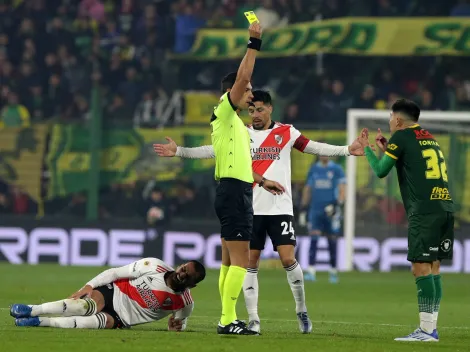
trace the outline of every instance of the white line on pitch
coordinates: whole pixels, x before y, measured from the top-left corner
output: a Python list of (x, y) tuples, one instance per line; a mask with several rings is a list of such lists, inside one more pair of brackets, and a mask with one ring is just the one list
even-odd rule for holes
[[(312, 320), (312, 323), (322, 324), (327, 324), (350, 325), (373, 325), (378, 326), (399, 327), (416, 327), (416, 325), (394, 324), (382, 323), (360, 322), (333, 321), (323, 320)], [(270, 318), (263, 318), (262, 321), (276, 321), (293, 322), (297, 322), (297, 320), (290, 319)], [(446, 326), (439, 326), (439, 329), (449, 329), (466, 330), (470, 330), (469, 326), (452, 327)], [(210, 319), (216, 321), (218, 317), (196, 315), (198, 316), (191, 316), (194, 318)]]
[[(339, 321), (317, 320), (313, 320), (312, 323), (323, 324), (351, 325), (370, 325), (374, 326), (397, 327), (412, 327), (416, 325), (410, 325), (400, 324), (378, 323), (364, 322), (353, 322)], [(455, 327), (445, 326), (439, 326), (439, 329), (447, 329), (466, 330), (470, 330), (470, 327), (466, 326), (459, 326)], [(269, 318), (264, 318), (263, 321), (269, 321), (292, 322), (297, 322), (297, 320), (291, 319)], [(200, 318), (204, 319), (217, 321), (217, 317), (200, 315), (196, 315), (191, 318)], [(9, 308), (0, 308), (1, 311), (9, 310)]]

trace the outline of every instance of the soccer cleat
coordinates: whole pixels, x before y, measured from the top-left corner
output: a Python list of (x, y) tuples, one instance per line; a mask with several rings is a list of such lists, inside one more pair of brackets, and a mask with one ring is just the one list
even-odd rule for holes
[(30, 317), (28, 318), (21, 318), (15, 319), (15, 325), (19, 327), (36, 327), (40, 325), (40, 319), (37, 317)]
[(438, 342), (439, 340), (434, 337), (433, 334), (429, 334), (424, 331), (420, 328), (419, 328), (407, 336), (399, 338), (395, 338), (395, 341), (410, 342)]
[(250, 330), (244, 322), (237, 320), (236, 320), (231, 323), (227, 325), (224, 326), (219, 323), (217, 329), (217, 333), (219, 334), (230, 335), (259, 335), (259, 333), (255, 331)]
[(438, 334), (437, 329), (434, 329), (431, 335), (432, 336), (437, 340), (439, 341), (439, 337)]
[(260, 322), (256, 320), (251, 320), (248, 325), (248, 329), (255, 332), (260, 333)]
[(10, 315), (15, 318), (27, 318), (31, 316), (31, 313), (32, 309), (30, 306), (22, 304), (13, 304), (10, 308)]
[(333, 284), (337, 284), (339, 281), (338, 275), (339, 274), (335, 273), (330, 272), (329, 275), (329, 282)]
[(309, 272), (305, 272), (307, 273), (304, 273), (304, 280), (306, 281), (310, 281), (315, 282), (316, 280), (316, 275)]
[(299, 312), (298, 314), (297, 312), (297, 317), (300, 331), (305, 334), (310, 333), (312, 330), (312, 323), (308, 316), (307, 312)]

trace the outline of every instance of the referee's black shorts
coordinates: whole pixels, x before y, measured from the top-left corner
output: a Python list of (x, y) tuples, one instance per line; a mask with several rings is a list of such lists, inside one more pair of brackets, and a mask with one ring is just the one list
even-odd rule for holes
[(215, 206), (215, 210), (221, 225), (221, 237), (228, 241), (250, 241), (253, 225), (253, 184), (231, 178), (222, 178), (216, 190)]

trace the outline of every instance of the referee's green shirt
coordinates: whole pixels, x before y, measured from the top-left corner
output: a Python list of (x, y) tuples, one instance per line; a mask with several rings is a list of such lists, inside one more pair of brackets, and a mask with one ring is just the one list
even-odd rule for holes
[(233, 104), (230, 99), (229, 93), (225, 93), (221, 98), (218, 105), (214, 110), (211, 120), (212, 132), (211, 137), (216, 159), (215, 178), (217, 180), (224, 178), (233, 178), (250, 183), (254, 182), (252, 171), (252, 161), (250, 149), (250, 138), (246, 127), (236, 112), (237, 108)]

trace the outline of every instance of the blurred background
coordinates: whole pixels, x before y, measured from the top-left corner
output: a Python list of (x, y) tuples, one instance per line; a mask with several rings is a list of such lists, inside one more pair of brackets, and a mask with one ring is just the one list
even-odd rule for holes
[[(213, 209), (214, 185), (212, 160), (159, 159), (151, 146), (169, 136), (182, 146), (210, 144), (209, 116), (220, 95), (218, 82), (225, 73), (236, 70), (246, 48), (247, 24), (243, 12), (254, 9), (265, 31), (263, 50), (254, 70), (253, 87), (268, 89), (275, 99), (274, 120), (294, 125), (310, 138), (340, 145), (346, 144), (346, 111), (351, 108), (385, 110), (400, 96), (415, 100), (423, 110), (442, 111), (444, 126), (447, 111), (470, 111), (470, 2), (465, 0), (46, 0), (5, 0), (0, 2), (0, 213), (0, 243), (11, 244), (0, 248), (0, 260), (14, 263), (52, 261), (64, 264), (117, 265), (145, 255), (159, 256), (171, 263), (202, 258), (208, 266), (218, 266), (218, 222)], [(359, 270), (385, 269), (405, 266), (403, 240), (406, 235), (406, 218), (394, 181), (377, 181), (368, 170), (360, 173), (357, 195), (357, 237), (363, 239), (361, 250), (370, 254), (367, 263), (354, 265)], [(456, 258), (448, 270), (470, 272), (470, 240), (466, 225), (470, 220), (470, 198), (464, 190), (468, 175), (468, 131), (463, 123), (450, 131), (440, 125), (439, 133), (447, 138), (445, 154), (460, 156), (450, 161), (459, 208)], [(316, 158), (293, 151), (292, 158), (294, 201), (297, 207), (308, 170)], [(299, 249), (299, 262), (306, 263), (308, 253)], [(396, 247), (387, 247), (390, 236), (398, 240)], [(327, 253), (320, 251), (319, 260), (327, 263)], [(298, 228), (298, 235), (306, 234), (305, 229)], [(387, 267), (389, 258), (399, 258)], [(266, 258), (272, 254), (268, 245)]]

